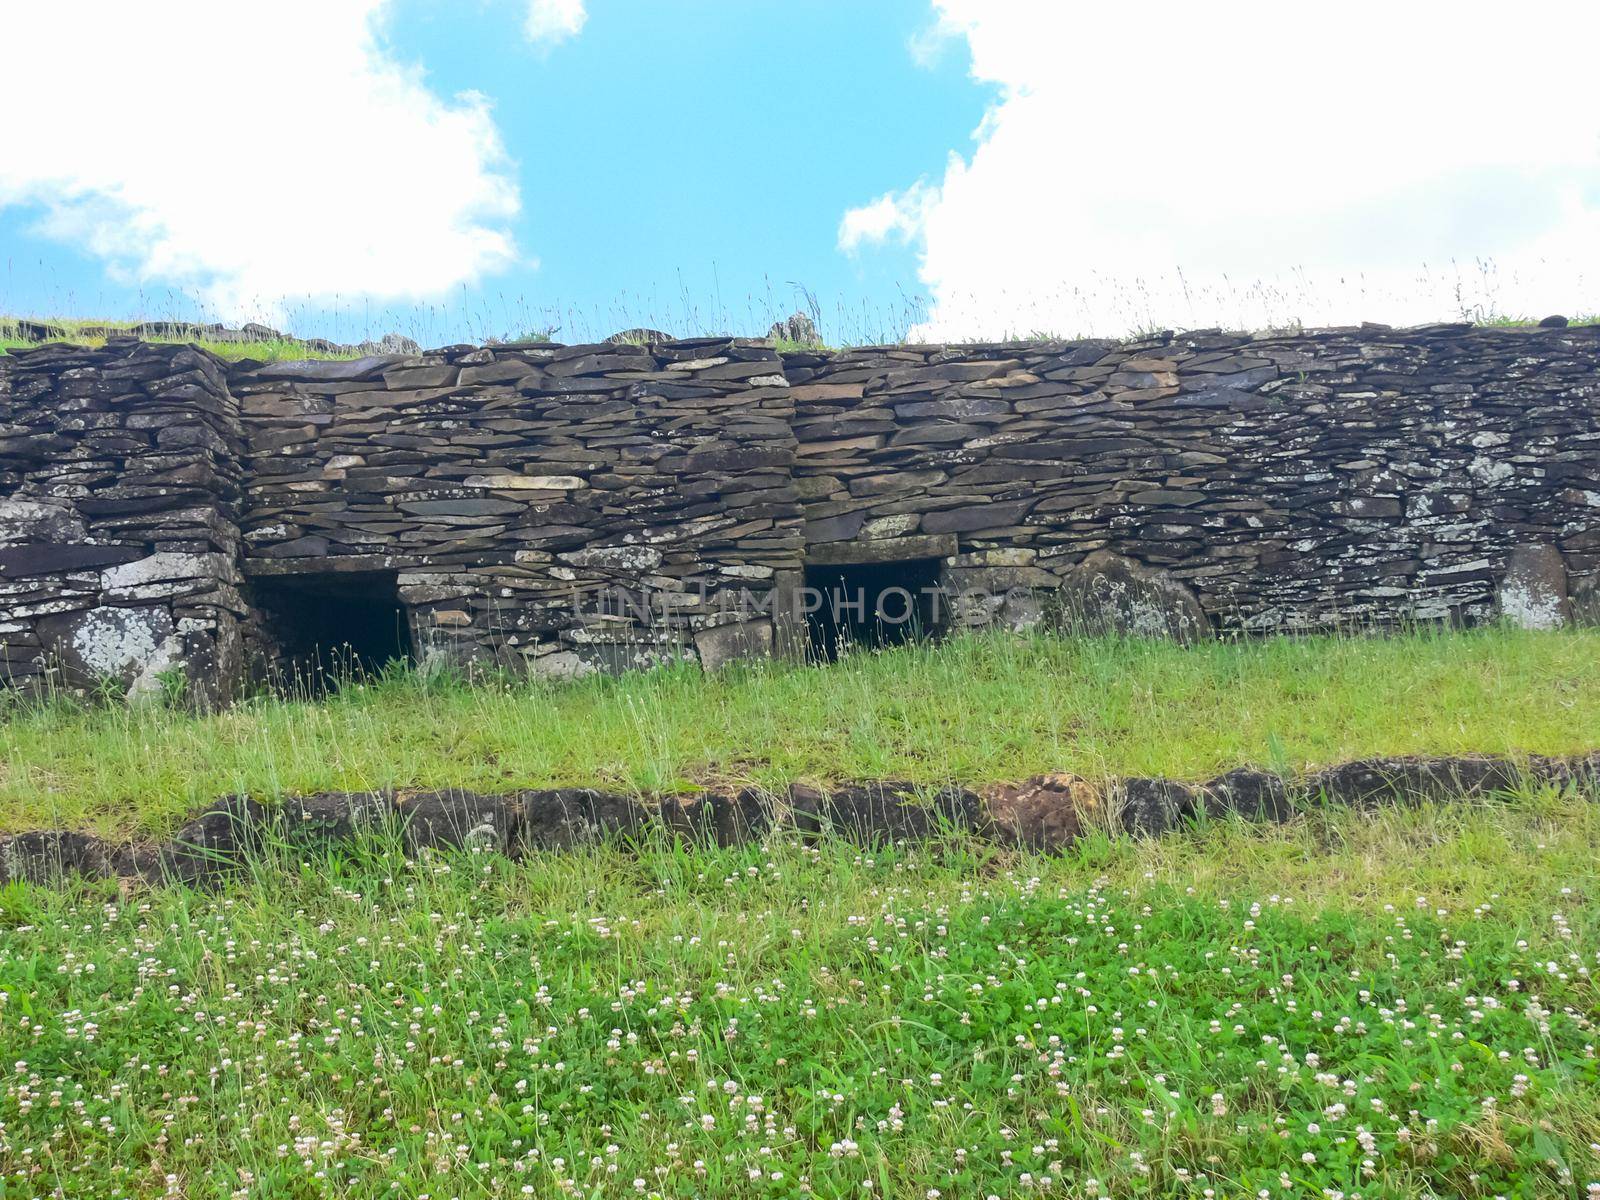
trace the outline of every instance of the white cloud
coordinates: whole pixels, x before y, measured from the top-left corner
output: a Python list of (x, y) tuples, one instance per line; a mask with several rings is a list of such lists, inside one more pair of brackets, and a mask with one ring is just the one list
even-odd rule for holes
[(963, 31), (942, 14), (936, 13), (929, 23), (913, 32), (907, 40), (907, 50), (915, 64), (925, 69), (931, 69), (939, 64), (951, 43), (960, 39)]
[(865, 243), (880, 243), (891, 238), (906, 242), (919, 233), (931, 205), (937, 202), (938, 192), (920, 181), (899, 193), (885, 194), (872, 203), (849, 210), (841, 221), (838, 233), (838, 243), (841, 249), (852, 253)]
[(536, 43), (551, 45), (577, 35), (583, 27), (587, 19), (585, 0), (529, 0), (525, 29), (528, 38)]
[(6, 15), (7, 61), (0, 78), (0, 111), (35, 114), (10, 124), (0, 156), (0, 204), (41, 204), (40, 231), (103, 257), (115, 278), (189, 291), (223, 318), (275, 318), (287, 300), (326, 302), (354, 297), (414, 301), (438, 295), (515, 262), (516, 249), (506, 223), (519, 211), (518, 192), (485, 99), (469, 94), (445, 100), (430, 91), (420, 71), (392, 59), (374, 33), (387, 0), (281, 0), (270, 8), (192, 0), (139, 4), (101, 0), (75, 6), (69, 32), (51, 4), (24, 5)]
[(933, 308), (917, 336), (950, 337), (1040, 332), (1114, 334), (1141, 327), (1451, 319), (1475, 307), (1530, 314), (1600, 310), (1600, 110), (1593, 104), (1593, 47), (1600, 39), (1600, 7), (1587, 0), (1553, 0), (1534, 15), (1509, 19), (1503, 6), (1347, 2), (1337, 6), (1156, 0), (1146, 5), (1064, 4), (1057, 0), (935, 0), (936, 28), (960, 30), (971, 48), (973, 78), (999, 87), (968, 158), (953, 154), (941, 180), (884, 196), (846, 214), (838, 232), (842, 250), (910, 235)]

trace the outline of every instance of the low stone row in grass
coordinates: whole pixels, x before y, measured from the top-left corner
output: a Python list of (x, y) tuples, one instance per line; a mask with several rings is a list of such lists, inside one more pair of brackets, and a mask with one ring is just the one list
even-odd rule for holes
[(71, 830), (38, 830), (0, 838), (0, 881), (53, 882), (72, 875), (202, 885), (279, 851), (328, 852), (363, 835), (393, 831), (412, 854), (443, 848), (491, 851), (512, 855), (569, 848), (605, 840), (664, 835), (706, 845), (733, 846), (785, 829), (811, 838), (831, 834), (865, 845), (967, 835), (1008, 847), (1056, 853), (1092, 830), (1155, 837), (1195, 820), (1237, 816), (1259, 822), (1281, 822), (1318, 803), (1368, 806), (1479, 798), (1539, 787), (1575, 790), (1600, 798), (1600, 751), (1565, 757), (1418, 757), (1361, 759), (1293, 778), (1244, 767), (1199, 784), (1135, 776), (1099, 784), (1075, 775), (1053, 774), (971, 790), (959, 787), (928, 788), (889, 780), (854, 783), (826, 789), (798, 783), (779, 793), (750, 789), (643, 798), (585, 788), (532, 789), (489, 795), (460, 789), (390, 792), (325, 792), (267, 803), (245, 796), (225, 797), (195, 815), (166, 842), (121, 842)]

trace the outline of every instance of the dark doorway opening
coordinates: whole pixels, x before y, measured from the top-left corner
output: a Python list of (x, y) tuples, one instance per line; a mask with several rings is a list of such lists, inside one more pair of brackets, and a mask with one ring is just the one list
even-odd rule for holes
[(936, 634), (945, 617), (946, 603), (941, 588), (939, 559), (808, 566), (802, 605), (805, 610), (810, 654), (814, 660), (832, 662), (851, 649), (877, 649), (901, 644)]
[(319, 693), (331, 691), (346, 682), (373, 678), (393, 663), (411, 663), (414, 659), (410, 625), (399, 597), (395, 572), (353, 572), (259, 578), (254, 583), (253, 594), (276, 652), (268, 674), (276, 686)]

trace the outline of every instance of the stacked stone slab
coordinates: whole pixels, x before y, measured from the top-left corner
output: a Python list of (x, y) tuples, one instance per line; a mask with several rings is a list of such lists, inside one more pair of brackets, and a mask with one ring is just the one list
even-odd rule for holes
[(942, 556), (947, 586), (988, 598), (966, 617), (1031, 621), (1044, 600), (1083, 597), (1123, 610), (1106, 623), (1136, 632), (1304, 630), (1434, 619), (1484, 620), (1497, 612), (1497, 588), (1513, 555), (1544, 561), (1549, 588), (1591, 589), (1600, 563), (1600, 329), (1514, 330), (1451, 325), (1405, 330), (1369, 327), (1285, 334), (1170, 333), (1134, 342), (891, 347), (786, 356), (799, 445), (795, 478), (805, 504), (808, 555), (842, 561)]
[(801, 560), (800, 510), (792, 482), (792, 406), (781, 363), (769, 344), (745, 340), (706, 339), (659, 345), (449, 347), (422, 357), (264, 365), (236, 371), (231, 383), (243, 409), (251, 480), (244, 529), (248, 570), (257, 575), (350, 570), (393, 569), (424, 653), (459, 663), (486, 662), (558, 676), (697, 656), (712, 666), (733, 654), (771, 652), (774, 638), (773, 607)]
[(1600, 329), (1482, 329), (1456, 325), (1405, 330), (1371, 327), (1256, 335), (1203, 332), (1141, 339), (776, 353), (770, 343), (727, 338), (645, 344), (454, 346), (418, 355), (228, 367), (195, 349), (118, 341), (96, 350), (52, 345), (0, 360), (0, 594), (4, 665), (13, 684), (86, 686), (103, 677), (147, 689), (178, 665), (202, 694), (224, 695), (242, 672), (246, 643), (273, 653), (252, 594), (269, 577), (391, 579), (424, 656), (562, 676), (694, 657), (706, 665), (786, 648), (797, 636), (807, 566), (936, 560), (950, 621), (1020, 625), (1051, 617), (1072, 628), (1183, 636), (1507, 617), (1534, 626), (1600, 616)]
[(0, 664), (10, 685), (32, 690), (113, 686), (137, 692), (169, 687), (221, 700), (240, 673), (243, 617), (237, 512), (242, 493), (238, 412), (219, 364), (211, 356), (185, 347), (118, 341), (96, 351), (55, 344), (0, 359), (0, 605)]

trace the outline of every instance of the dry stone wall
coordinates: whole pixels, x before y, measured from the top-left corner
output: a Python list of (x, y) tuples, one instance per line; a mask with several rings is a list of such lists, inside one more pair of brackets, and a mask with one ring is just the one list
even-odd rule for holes
[(10, 684), (32, 689), (114, 687), (138, 693), (178, 683), (202, 698), (224, 699), (242, 667), (241, 622), (245, 619), (237, 512), (242, 495), (239, 416), (218, 361), (188, 347), (120, 341), (93, 352), (56, 344), (0, 361), (0, 663)]
[[(1554, 625), (1577, 610), (1556, 595), (1591, 595), (1600, 560), (1600, 329), (1504, 330), (1441, 326), (1400, 331), (1371, 327), (1279, 335), (1189, 334), (1122, 343), (870, 349), (788, 359), (799, 444), (796, 470), (812, 557), (948, 555), (947, 583), (990, 598), (977, 617), (1030, 621), (1040, 600), (1054, 598), (1076, 619), (1145, 632), (1305, 630), (1435, 619), (1486, 620), (1502, 607), (1522, 623)], [(1513, 555), (1520, 570), (1502, 597)]]
[(778, 354), (767, 341), (711, 339), (641, 345), (446, 347), (425, 354), (227, 367), (197, 349), (117, 341), (95, 351), (53, 345), (0, 360), (0, 616), (7, 678), (25, 687), (106, 677), (144, 688), (178, 665), (204, 694), (224, 695), (250, 660), (274, 657), (273, 586), (393, 588), (420, 656), (563, 676), (693, 657), (707, 665), (795, 647), (804, 633), (805, 572), (864, 564), (935, 567), (946, 623), (1062, 624), (1181, 637), (1496, 617), (1542, 627), (1600, 616), (1600, 329), (1360, 328), (1276, 334), (1187, 333), (1132, 341), (888, 347)]
[(788, 385), (772, 346), (747, 340), (711, 339), (658, 345), (452, 347), (422, 357), (279, 364), (236, 372), (231, 383), (243, 413), (250, 475), (244, 530), (248, 570), (257, 575), (393, 569), (423, 651), (457, 662), (490, 662), (552, 676), (640, 666), (691, 655), (715, 662), (731, 653), (770, 652), (775, 638), (771, 611), (778, 589), (793, 588), (800, 555), (800, 511), (791, 476), (795, 445)]

